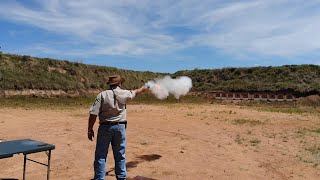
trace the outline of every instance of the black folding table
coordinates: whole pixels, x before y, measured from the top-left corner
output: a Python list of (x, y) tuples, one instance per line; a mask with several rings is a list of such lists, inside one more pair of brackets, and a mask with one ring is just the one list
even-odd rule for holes
[[(50, 144), (38, 141), (27, 139), (22, 139), (24, 140), (20, 140), (8, 141), (0, 142), (0, 159), (13, 157), (14, 154), (18, 154), (23, 153), (24, 157), (23, 179), (24, 180), (25, 180), (26, 172), (26, 161), (28, 160), (42, 165), (47, 166), (47, 180), (49, 180), (50, 174), (50, 172), (51, 150), (55, 149), (55, 145)], [(46, 164), (30, 159), (26, 158), (28, 154), (38, 153), (39, 152), (44, 152), (47, 154), (48, 158), (48, 163)]]

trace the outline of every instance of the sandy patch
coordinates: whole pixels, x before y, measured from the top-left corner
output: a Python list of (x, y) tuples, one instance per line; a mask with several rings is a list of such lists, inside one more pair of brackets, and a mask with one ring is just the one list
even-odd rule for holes
[[(320, 128), (320, 121), (318, 116), (307, 114), (292, 114), (256, 111), (252, 109), (234, 106), (212, 105), (177, 105), (173, 104), (164, 106), (160, 105), (129, 105), (127, 136), (127, 158), (128, 176), (132, 178), (138, 175), (158, 179), (316, 179), (320, 177), (319, 159), (316, 149), (313, 153), (308, 147), (319, 146), (320, 133), (309, 131), (309, 129)], [(48, 142), (56, 145), (56, 149), (52, 153), (52, 167), (51, 175), (52, 179), (91, 179), (93, 174), (93, 162), (95, 143), (87, 140), (87, 109), (57, 111), (59, 110), (37, 110), (9, 109), (0, 109), (0, 141), (26, 138)], [(12, 158), (0, 160), (0, 178), (22, 178), (23, 155), (17, 155)], [(28, 161), (27, 174), (27, 179), (44, 179), (46, 174), (46, 168)], [(108, 155), (108, 179), (115, 179), (113, 170), (114, 164), (112, 153)], [(46, 156), (43, 152), (28, 156), (46, 163)]]

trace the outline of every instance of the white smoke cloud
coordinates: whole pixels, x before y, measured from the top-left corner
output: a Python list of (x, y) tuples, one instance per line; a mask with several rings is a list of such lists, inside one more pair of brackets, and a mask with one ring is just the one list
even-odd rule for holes
[(189, 77), (185, 76), (182, 76), (175, 79), (173, 79), (169, 76), (165, 76), (165, 77), (157, 79), (150, 81), (145, 84), (156, 97), (161, 100), (167, 98), (170, 94), (174, 96), (177, 100), (178, 99), (182, 96), (186, 95), (190, 90), (192, 87), (192, 81)]

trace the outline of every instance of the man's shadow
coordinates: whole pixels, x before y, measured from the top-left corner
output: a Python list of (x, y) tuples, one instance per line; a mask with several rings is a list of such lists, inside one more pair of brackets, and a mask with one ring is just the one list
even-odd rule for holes
[[(127, 170), (133, 168), (137, 167), (137, 165), (141, 162), (137, 161), (129, 161), (131, 162), (127, 162), (126, 165)], [(109, 174), (113, 171), (115, 171), (115, 167), (112, 168), (108, 171), (106, 172), (106, 176), (116, 176), (113, 174)]]
[(0, 180), (17, 180), (19, 179), (13, 178), (0, 178)]
[[(153, 154), (149, 155), (145, 155), (137, 156), (136, 159), (138, 160), (127, 162), (126, 164), (127, 170), (137, 167), (139, 163), (146, 161), (150, 162), (153, 161), (160, 159), (163, 156), (156, 154)], [(113, 168), (112, 168), (108, 171), (106, 172), (106, 176), (116, 176), (113, 174), (109, 174), (113, 171), (115, 171), (115, 167)]]

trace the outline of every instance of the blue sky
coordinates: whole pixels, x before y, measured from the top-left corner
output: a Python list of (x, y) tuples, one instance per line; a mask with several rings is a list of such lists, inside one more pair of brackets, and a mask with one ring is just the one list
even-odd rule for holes
[(200, 1), (192, 0), (116, 0), (23, 0), (0, 0), (0, 43), (3, 52), (8, 53), (24, 54), (41, 57), (47, 57), (107, 66), (113, 66), (126, 69), (163, 72), (174, 72), (178, 70), (193, 69), (197, 68), (202, 69), (230, 67), (275, 66), (287, 64), (320, 64), (320, 0), (314, 0), (254, 0), (204, 0)]

